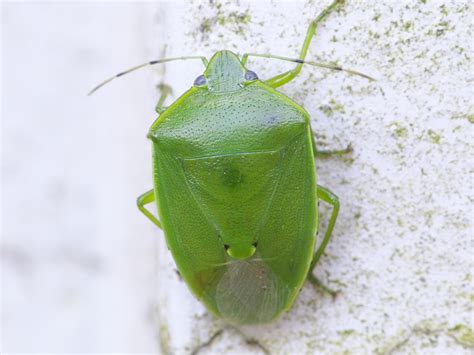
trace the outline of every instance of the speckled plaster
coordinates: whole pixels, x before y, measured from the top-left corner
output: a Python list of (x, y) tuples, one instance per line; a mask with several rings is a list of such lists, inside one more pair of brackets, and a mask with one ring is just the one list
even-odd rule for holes
[[(351, 0), (330, 16), (317, 31), (308, 55), (310, 59), (336, 63), (369, 74), (378, 80), (374, 83), (357, 77), (315, 68), (304, 68), (299, 78), (279, 89), (300, 104), (311, 114), (318, 145), (325, 148), (342, 148), (351, 143), (355, 151), (348, 157), (317, 160), (318, 182), (339, 195), (342, 207), (333, 238), (315, 273), (329, 286), (342, 292), (335, 300), (318, 292), (311, 284), (306, 284), (293, 308), (278, 320), (267, 325), (233, 328), (210, 316), (179, 279), (163, 241), (159, 246), (158, 326), (162, 353), (182, 354), (198, 350), (203, 353), (340, 354), (405, 354), (409, 353), (468, 354), (473, 352), (473, 298), (472, 169), (474, 105), (472, 83), (474, 78), (472, 63), (473, 7), (470, 1), (371, 1)], [(211, 56), (214, 51), (225, 48), (241, 53), (249, 52), (268, 53), (297, 57), (308, 24), (329, 1), (220, 1), (166, 2), (156, 5), (154, 36), (149, 51), (158, 49), (170, 56), (192, 54)], [(166, 70), (156, 69), (157, 80), (172, 84), (177, 97), (203, 70), (194, 64), (167, 65)], [(253, 58), (247, 65), (263, 79), (289, 68), (292, 64)], [(323, 229), (330, 211), (324, 207), (321, 212)]]
[[(331, 244), (314, 273), (330, 287), (341, 291), (335, 301), (306, 284), (292, 309), (275, 322), (260, 326), (233, 328), (210, 316), (180, 280), (160, 232), (137, 211), (134, 199), (152, 186), (150, 142), (144, 137), (155, 116), (154, 107), (159, 94), (153, 86), (163, 81), (173, 86), (175, 100), (204, 70), (199, 62), (171, 63), (146, 69), (114, 82), (90, 98), (85, 95), (100, 79), (140, 62), (164, 56), (210, 55), (223, 47), (239, 53), (258, 52), (297, 57), (308, 24), (330, 1), (183, 1), (132, 2), (2, 2), (1, 7), (1, 165), (0, 316), (1, 353), (74, 353), (253, 354), (470, 354), (474, 353), (473, 316), (473, 128), (474, 120), (472, 46), (474, 5), (468, 0), (378, 1), (346, 0), (344, 7), (332, 14), (317, 32), (309, 51), (309, 59), (333, 62), (375, 76), (376, 82), (319, 68), (304, 68), (299, 78), (279, 89), (311, 113), (318, 146), (329, 149), (345, 148), (350, 142), (355, 150), (347, 157), (317, 160), (318, 181), (340, 197), (341, 209)], [(252, 58), (247, 66), (264, 79), (291, 68), (291, 63)], [(325, 228), (330, 210), (322, 204), (321, 229)]]

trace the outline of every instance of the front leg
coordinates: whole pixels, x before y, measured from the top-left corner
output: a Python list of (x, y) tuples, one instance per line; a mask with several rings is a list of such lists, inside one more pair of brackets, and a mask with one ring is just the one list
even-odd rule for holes
[[(304, 62), (312, 39), (314, 35), (319, 24), (332, 12), (333, 12), (338, 5), (344, 2), (341, 0), (335, 0), (317, 16), (317, 18), (311, 22), (308, 28), (307, 33), (302, 46), (298, 60)], [(296, 65), (294, 69), (278, 75), (265, 81), (265, 83), (269, 85), (274, 88), (279, 87), (289, 82), (299, 75), (303, 65), (301, 62)]]
[(155, 110), (159, 115), (163, 113), (167, 108), (167, 107), (163, 105), (166, 98), (170, 95), (172, 95), (172, 89), (169, 85), (162, 83), (161, 83), (157, 85), (157, 89), (161, 92), (158, 102), (155, 108)]

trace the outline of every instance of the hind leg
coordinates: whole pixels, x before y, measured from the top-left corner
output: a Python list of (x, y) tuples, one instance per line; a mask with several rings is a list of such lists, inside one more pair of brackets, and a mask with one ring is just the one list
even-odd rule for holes
[(339, 201), (338, 197), (329, 190), (319, 185), (317, 187), (317, 194), (318, 198), (325, 202), (330, 204), (333, 208), (333, 210), (323, 239), (320, 245), (316, 251), (313, 257), (312, 263), (311, 263), (308, 275), (308, 280), (316, 287), (328, 293), (333, 297), (337, 296), (338, 291), (334, 291), (330, 289), (324, 285), (314, 276), (313, 272), (319, 260), (323, 254), (330, 240), (337, 218), (339, 210)]

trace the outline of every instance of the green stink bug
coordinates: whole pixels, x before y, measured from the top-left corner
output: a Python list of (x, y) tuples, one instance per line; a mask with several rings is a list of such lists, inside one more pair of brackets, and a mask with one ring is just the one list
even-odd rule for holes
[[(162, 106), (168, 92), (164, 90), (157, 106), (159, 116), (150, 128), (148, 135), (153, 145), (154, 188), (138, 197), (138, 208), (164, 232), (167, 243), (182, 277), (194, 294), (215, 315), (235, 324), (267, 323), (292, 306), (306, 278), (317, 284), (312, 272), (328, 244), (339, 210), (338, 198), (327, 189), (316, 184), (314, 157), (316, 153), (329, 154), (340, 154), (346, 151), (316, 152), (309, 114), (292, 100), (275, 90), (295, 78), (304, 64), (349, 72), (371, 79), (363, 74), (329, 64), (311, 62), (304, 60), (318, 24), (341, 2), (336, 0), (310, 24), (298, 59), (265, 54), (246, 53), (241, 58), (226, 49), (215, 53), (210, 60), (197, 56), (170, 58), (152, 61), (120, 73), (93, 89), (91, 93), (115, 78), (148, 65), (186, 59), (200, 59), (206, 67), (204, 73), (196, 78), (194, 85), (169, 107)], [(263, 81), (245, 66), (250, 55), (295, 62), (294, 69)], [(315, 253), (319, 199), (331, 204), (333, 208), (326, 232)], [(144, 205), (157, 201), (159, 218), (155, 217)]]

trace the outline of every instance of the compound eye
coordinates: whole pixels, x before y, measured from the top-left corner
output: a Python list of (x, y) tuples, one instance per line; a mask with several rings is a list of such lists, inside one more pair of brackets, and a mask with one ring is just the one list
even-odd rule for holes
[(258, 79), (258, 77), (256, 73), (252, 71), (248, 70), (245, 75), (245, 79), (248, 81), (254, 81)]
[(204, 75), (200, 75), (195, 79), (194, 84), (194, 86), (202, 86), (206, 84), (207, 82), (206, 77)]
[(230, 247), (229, 245), (225, 244), (224, 245), (224, 249), (227, 251)]

